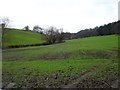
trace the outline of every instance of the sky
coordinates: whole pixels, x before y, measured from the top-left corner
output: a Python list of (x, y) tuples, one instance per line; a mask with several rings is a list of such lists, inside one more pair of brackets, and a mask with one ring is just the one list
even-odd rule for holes
[(58, 28), (63, 28), (64, 30), (62, 31), (67, 32), (69, 32), (74, 33), (87, 28), (93, 28), (96, 26), (104, 25), (105, 24), (119, 20), (118, 19), (118, 1), (120, 0), (0, 0), (0, 18), (3, 17), (7, 17), (11, 20), (10, 27), (18, 28), (21, 29), (25, 26), (28, 25), (30, 28), (31, 29), (36, 25), (38, 25), (43, 28), (47, 28), (51, 26), (54, 26)]
[(118, 3), (118, 20), (120, 20), (120, 0)]

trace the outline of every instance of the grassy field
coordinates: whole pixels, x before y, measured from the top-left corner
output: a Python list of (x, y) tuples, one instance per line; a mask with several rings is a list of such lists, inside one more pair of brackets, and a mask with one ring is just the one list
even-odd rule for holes
[[(25, 87), (29, 88), (34, 87), (48, 87), (63, 88), (67, 85), (72, 87), (73, 83), (71, 85), (70, 83), (80, 79), (77, 78), (82, 78), (78, 83), (76, 83), (75, 87), (88, 88), (93, 87), (91, 88), (100, 87), (98, 88), (104, 87), (104, 88), (108, 87), (112, 87), (113, 81), (117, 81), (118, 69), (118, 59), (117, 55), (118, 47), (118, 36), (114, 35), (109, 35), (111, 36), (104, 36), (92, 37), (80, 39), (68, 40), (64, 43), (44, 46), (39, 46), (22, 48), (14, 49), (7, 49), (3, 50), (3, 87), (7, 87), (11, 86), (8, 84), (14, 83), (14, 86), (11, 87), (20, 87), (25, 88)], [(81, 77), (83, 77), (84, 74), (84, 78)]]
[[(99, 57), (100, 55), (102, 58), (102, 55), (105, 56), (104, 58), (108, 56), (108, 57), (112, 55), (113, 56), (117, 55), (116, 52), (116, 51), (118, 48), (118, 36), (113, 35), (111, 36), (102, 36), (86, 38), (82, 39), (68, 40), (64, 43), (51, 45), (43, 46), (30, 47), (17, 49), (10, 49), (4, 50), (4, 54), (3, 56), (4, 60), (29, 60), (42, 59), (46, 58), (50, 59), (54, 58), (53, 59), (57, 58), (55, 59), (63, 59), (67, 57), (71, 57), (74, 58), (72, 57), (78, 58), (82, 57), (80, 55), (85, 56), (93, 56), (91, 57), (95, 56), (95, 58)], [(100, 54), (99, 56), (96, 54)], [(80, 56), (80, 57), (79, 57), (78, 56)]]
[(45, 42), (43, 39), (45, 37), (43, 35), (33, 32), (29, 31), (25, 31), (17, 29), (12, 29), (6, 28), (5, 34), (3, 36), (3, 47), (7, 47), (13, 45), (24, 45), (37, 44)]

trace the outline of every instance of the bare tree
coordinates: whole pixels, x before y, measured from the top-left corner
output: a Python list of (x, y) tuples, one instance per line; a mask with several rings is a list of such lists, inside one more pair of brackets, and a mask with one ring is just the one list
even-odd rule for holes
[(50, 44), (57, 43), (59, 43), (63, 42), (63, 29), (58, 29), (55, 27), (52, 26), (50, 27), (46, 30), (45, 31), (44, 33), (46, 36), (45, 40)]
[(0, 18), (0, 23), (2, 27), (2, 35), (4, 35), (6, 31), (6, 28), (9, 26), (10, 20), (8, 17), (2, 17), (4, 18)]
[(4, 18), (0, 18), (0, 24), (4, 24), (6, 29), (9, 25), (10, 21), (11, 20), (7, 17), (2, 17)]
[(63, 42), (64, 38), (63, 28), (60, 28), (58, 32), (59, 32), (57, 36), (58, 41), (59, 43)]
[(55, 32), (54, 31), (54, 27), (50, 26), (52, 27), (50, 27), (44, 31), (45, 36), (46, 34), (45, 40), (50, 44), (52, 44), (54, 41)]

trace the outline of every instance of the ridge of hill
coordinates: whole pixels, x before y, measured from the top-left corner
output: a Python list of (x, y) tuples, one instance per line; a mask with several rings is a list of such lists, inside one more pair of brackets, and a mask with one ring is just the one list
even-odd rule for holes
[(95, 28), (90, 28), (82, 30), (78, 31), (80, 32), (74, 33), (68, 33), (70, 32), (64, 33), (64, 39), (72, 39), (83, 38), (87, 37), (100, 36), (112, 35), (116, 34), (120, 34), (119, 29), (120, 31), (120, 20), (115, 22), (114, 22), (102, 25), (98, 27), (99, 26), (93, 27)]

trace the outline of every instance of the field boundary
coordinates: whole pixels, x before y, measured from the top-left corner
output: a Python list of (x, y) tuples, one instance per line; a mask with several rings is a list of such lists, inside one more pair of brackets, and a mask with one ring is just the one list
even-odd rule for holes
[(38, 44), (33, 44), (21, 45), (11, 45), (6, 48), (19, 48), (26, 47), (35, 46), (39, 46), (50, 45), (49, 43), (42, 43)]

